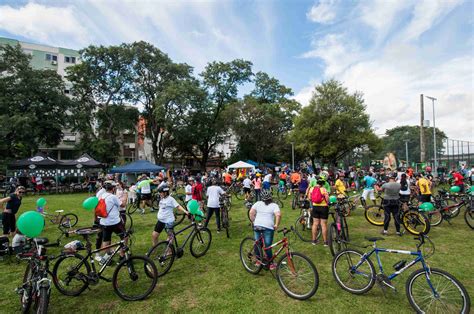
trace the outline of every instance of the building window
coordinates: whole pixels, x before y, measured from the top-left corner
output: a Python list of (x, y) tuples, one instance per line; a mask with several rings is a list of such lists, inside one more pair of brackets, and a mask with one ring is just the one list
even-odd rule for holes
[(70, 90), (69, 89), (65, 89), (64, 92), (66, 94), (70, 94)]
[(50, 54), (46, 54), (45, 58), (47, 62), (48, 61), (57, 61), (57, 55)]
[(67, 63), (71, 63), (75, 64), (76, 62), (76, 58), (74, 57), (65, 56), (64, 58), (64, 62)]
[(76, 57), (71, 57), (71, 63), (75, 64), (76, 62)]

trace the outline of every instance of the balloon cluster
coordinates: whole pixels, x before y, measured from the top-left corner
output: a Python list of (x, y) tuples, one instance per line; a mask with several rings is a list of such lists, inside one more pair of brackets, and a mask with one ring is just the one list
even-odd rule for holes
[(188, 202), (187, 207), (188, 211), (193, 215), (194, 215), (196, 221), (201, 222), (204, 216), (203, 212), (199, 209), (199, 204), (196, 200), (192, 200)]

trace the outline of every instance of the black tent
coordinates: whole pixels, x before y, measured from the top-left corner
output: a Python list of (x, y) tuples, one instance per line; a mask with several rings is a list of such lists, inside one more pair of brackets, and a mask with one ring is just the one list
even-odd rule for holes
[(94, 159), (89, 155), (86, 153), (74, 160), (67, 160), (60, 162), (60, 165), (64, 167), (74, 167), (74, 166), (78, 168), (84, 167), (89, 168), (98, 168), (102, 167), (102, 163)]
[(33, 157), (25, 159), (18, 160), (13, 162), (9, 164), (9, 169), (32, 169), (39, 168), (54, 169), (61, 165), (62, 163), (50, 157), (43, 153), (38, 153)]

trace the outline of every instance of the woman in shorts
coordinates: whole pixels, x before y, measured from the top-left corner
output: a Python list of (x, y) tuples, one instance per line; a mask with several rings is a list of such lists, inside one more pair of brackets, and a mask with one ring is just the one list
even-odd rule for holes
[(313, 194), (315, 189), (319, 189), (323, 199), (319, 202), (314, 202), (312, 198), (312, 210), (311, 215), (313, 219), (312, 232), (312, 244), (316, 246), (317, 242), (316, 239), (318, 228), (321, 227), (322, 234), (324, 243), (324, 246), (328, 246), (327, 237), (327, 222), (329, 214), (329, 206), (328, 208), (329, 200), (329, 195), (327, 191), (323, 186), (325, 184), (325, 180), (319, 179), (316, 185), (311, 193)]

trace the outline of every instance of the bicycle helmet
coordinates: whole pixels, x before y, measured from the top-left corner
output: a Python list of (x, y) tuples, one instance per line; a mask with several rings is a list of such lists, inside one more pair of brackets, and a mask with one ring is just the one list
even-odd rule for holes
[(269, 190), (265, 189), (264, 188), (261, 192), (261, 193), (260, 197), (262, 201), (267, 201), (272, 199), (272, 196)]
[(161, 192), (159, 193), (164, 192), (169, 193), (170, 189), (168, 185), (169, 184), (165, 184), (161, 185), (158, 189), (158, 192)]

